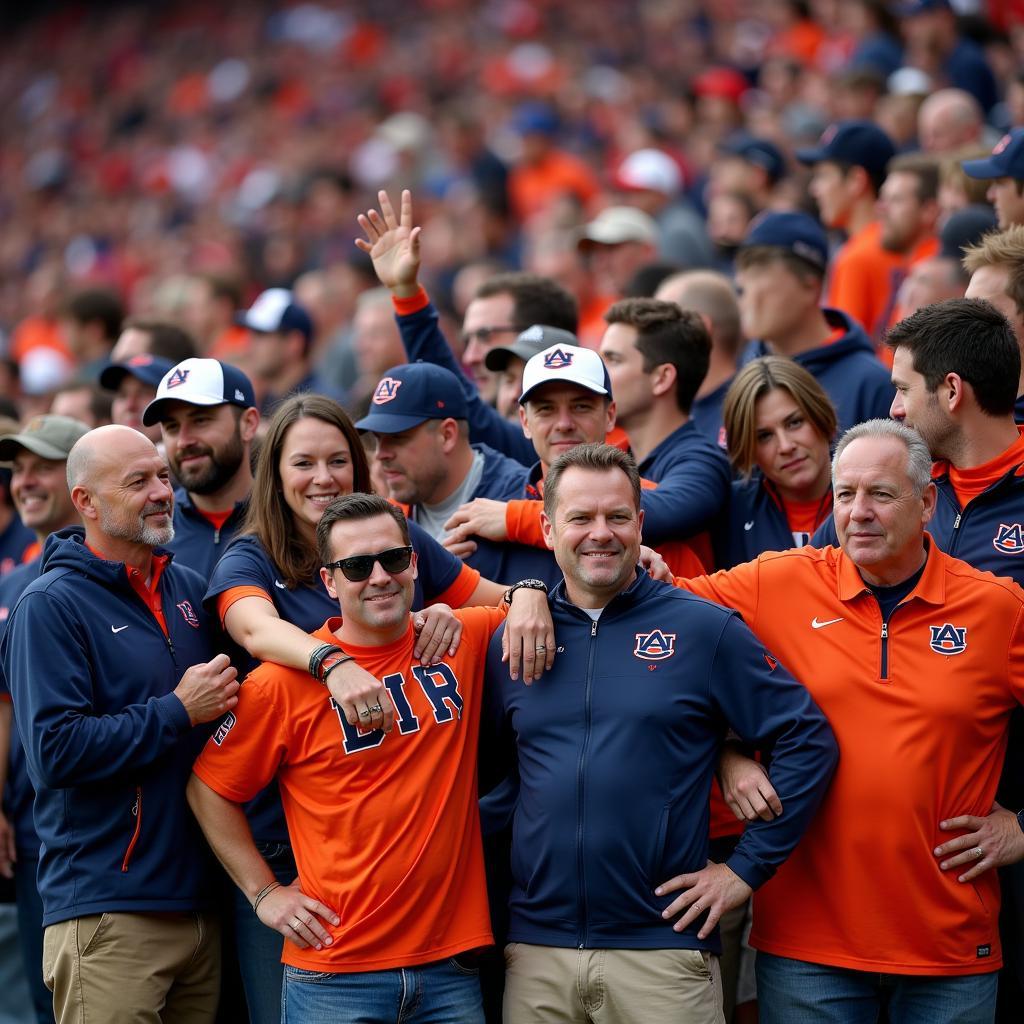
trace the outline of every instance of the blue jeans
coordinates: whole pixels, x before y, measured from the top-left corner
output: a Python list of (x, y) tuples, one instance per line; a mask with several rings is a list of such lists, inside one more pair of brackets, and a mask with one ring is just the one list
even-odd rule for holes
[[(241, 890), (234, 886), (235, 930), (240, 972), (251, 1024), (279, 1024), (282, 1000), (282, 986), (283, 968), (281, 961), (283, 937), (258, 919)], [(281, 884), (291, 884), (298, 875), (290, 845), (285, 843), (259, 843), (255, 845)]]
[(890, 1024), (993, 1024), (995, 1012), (998, 973), (957, 976), (912, 976), (856, 971), (775, 956), (759, 951), (756, 958), (757, 991), (760, 1024), (876, 1024), (882, 1007), (886, 1007)]
[(464, 966), (453, 958), (413, 967), (373, 972), (347, 973), (319, 973), (286, 966), (281, 1003), (283, 1024), (484, 1024), (478, 971)]
[(37, 885), (38, 856), (34, 857), (26, 851), (19, 849), (17, 862), (15, 866), (15, 887), (17, 906), (19, 935), (29, 989), (38, 1024), (54, 1024), (53, 996), (42, 981), (42, 924), (43, 908)]

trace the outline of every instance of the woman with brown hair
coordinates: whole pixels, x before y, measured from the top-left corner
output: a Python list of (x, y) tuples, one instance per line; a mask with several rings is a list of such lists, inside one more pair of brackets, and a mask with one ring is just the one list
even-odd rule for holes
[(716, 566), (725, 569), (754, 558), (762, 552), (807, 544), (817, 527), (831, 514), (832, 505), (830, 452), (837, 425), (836, 410), (822, 388), (809, 372), (791, 359), (768, 355), (745, 364), (730, 385), (722, 408), (729, 458), (740, 478), (733, 483), (728, 517), (715, 537)]

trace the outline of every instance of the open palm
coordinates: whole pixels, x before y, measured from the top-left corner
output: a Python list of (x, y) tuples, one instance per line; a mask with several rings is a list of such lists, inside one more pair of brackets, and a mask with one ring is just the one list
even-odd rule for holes
[(380, 212), (372, 209), (356, 218), (367, 238), (356, 239), (355, 244), (371, 257), (376, 274), (381, 284), (390, 289), (416, 287), (420, 263), (419, 226), (413, 226), (412, 200), (410, 190), (402, 190), (400, 216), (396, 218), (389, 196), (383, 189), (378, 194)]

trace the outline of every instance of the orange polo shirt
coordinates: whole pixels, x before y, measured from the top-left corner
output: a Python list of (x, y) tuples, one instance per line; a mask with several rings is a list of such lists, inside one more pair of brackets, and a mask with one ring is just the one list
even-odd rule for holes
[[(504, 617), (502, 609), (474, 608), (456, 612), (464, 627), (458, 653), (436, 666), (424, 667), (413, 661), (413, 624), (398, 642), (379, 647), (341, 646), (387, 687), (397, 711), (393, 732), (359, 733), (347, 724), (323, 687), (312, 682), (308, 674), (266, 662), (247, 676), (233, 714), (208, 743), (194, 767), (195, 774), (222, 797), (242, 804), (277, 776), (302, 890), (336, 911), (342, 923), (325, 925), (335, 942), (319, 951), (284, 942), (283, 962), (300, 968), (333, 973), (385, 970), (437, 960), (492, 943), (478, 811), (476, 764), (484, 670), (489, 639)], [(337, 617), (313, 634), (321, 641), (336, 643)]]
[(986, 815), (992, 807), (1004, 757), (1009, 713), (1024, 697), (1024, 592), (1009, 580), (981, 572), (939, 550), (933, 542), (919, 584), (892, 615), (884, 639), (879, 608), (853, 564), (836, 547), (769, 553), (731, 570), (676, 583), (694, 593), (737, 609), (757, 636), (808, 689), (829, 720), (840, 748), (839, 766), (821, 808), (793, 854), (756, 896), (751, 944), (771, 954), (855, 970), (916, 975), (965, 975), (995, 971), (1002, 963), (998, 929), (999, 885), (995, 870), (969, 884), (959, 883), (956, 869), (943, 873), (932, 849), (956, 834), (939, 831), (939, 821), (962, 814)]

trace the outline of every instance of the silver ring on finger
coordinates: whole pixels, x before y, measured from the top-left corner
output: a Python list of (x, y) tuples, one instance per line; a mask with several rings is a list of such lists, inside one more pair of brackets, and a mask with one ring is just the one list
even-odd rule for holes
[(297, 931), (301, 923), (299, 919), (295, 917), (290, 925), (291, 928), (295, 931)]
[(382, 706), (378, 702), (378, 704), (371, 706), (369, 709), (370, 712), (376, 714), (382, 714), (383, 710)]
[(540, 644), (536, 645), (535, 646), (535, 651), (546, 651), (547, 648), (546, 645)]
[(973, 853), (978, 859), (982, 859), (984, 856), (984, 850), (980, 845), (974, 848)]
[(367, 718), (371, 717), (372, 713), (371, 709), (368, 707), (358, 713), (361, 718)]
[(700, 913), (702, 909), (700, 903), (698, 902), (693, 905), (693, 909), (697, 912)]

